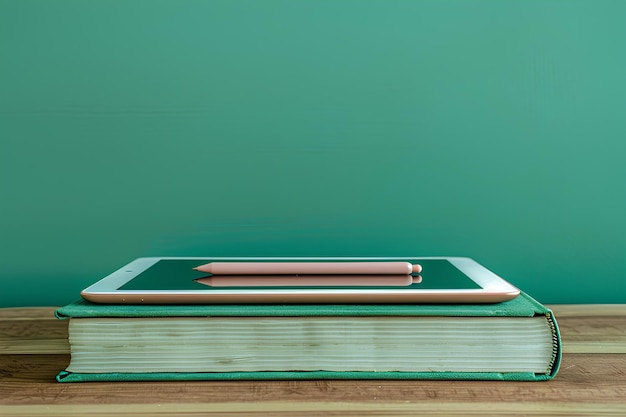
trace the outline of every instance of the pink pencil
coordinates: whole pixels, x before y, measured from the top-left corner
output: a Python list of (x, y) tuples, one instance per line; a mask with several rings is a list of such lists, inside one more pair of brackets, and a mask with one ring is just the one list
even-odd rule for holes
[(387, 274), (385, 275), (420, 273), (423, 268), (418, 264), (414, 265), (408, 262), (212, 262), (193, 268), (198, 271), (215, 275), (264, 275), (268, 274), (277, 275), (304, 275), (315, 274), (319, 275), (330, 274), (362, 274), (366, 275), (379, 274)]
[(221, 275), (199, 278), (194, 281), (208, 286), (217, 287), (262, 287), (309, 286), (406, 286), (419, 283), (423, 280), (421, 276), (405, 275), (400, 274), (386, 275), (365, 275), (344, 274), (340, 275), (265, 275), (261, 276), (249, 275)]

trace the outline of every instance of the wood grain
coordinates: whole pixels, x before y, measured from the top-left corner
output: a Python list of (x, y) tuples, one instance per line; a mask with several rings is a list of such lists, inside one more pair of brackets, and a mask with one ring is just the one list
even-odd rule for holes
[(512, 406), (507, 403), (451, 403), (433, 402), (423, 403), (408, 400), (398, 403), (380, 403), (374, 406), (369, 404), (342, 402), (275, 401), (256, 403), (189, 403), (183, 404), (171, 403), (118, 405), (61, 405), (52, 407), (41, 405), (9, 406), (4, 407), (2, 412), (15, 417), (39, 415), (78, 416), (88, 416), (92, 417), (109, 416), (123, 417), (128, 416), (247, 416), (251, 415), (276, 417), (289, 416), (305, 416), (309, 417), (350, 416), (384, 417), (403, 416), (548, 416), (623, 416), (626, 411), (626, 407), (622, 405), (603, 405), (582, 402), (566, 403), (539, 402), (526, 404), (522, 407)]
[(300, 415), (305, 416), (359, 415), (368, 416), (461, 415), (524, 415), (537, 416), (558, 415), (589, 416), (593, 415), (626, 416), (626, 306), (596, 306), (552, 306), (562, 333), (565, 351), (560, 372), (554, 380), (546, 382), (446, 381), (203, 381), (59, 384), (53, 377), (69, 363), (67, 340), (67, 321), (55, 320), (52, 308), (0, 309), (0, 415), (28, 416), (33, 415), (90, 415), (94, 416), (169, 415), (248, 415), (253, 412), (262, 416)]
[[(565, 353), (626, 353), (626, 305), (608, 305), (605, 312), (600, 305), (556, 305), (548, 307), (553, 309), (563, 336), (563, 348)], [(67, 320), (59, 320), (54, 317), (54, 307), (42, 307), (38, 308), (12, 308), (0, 309), (0, 354), (18, 354), (23, 353), (32, 354), (69, 353), (69, 345), (67, 341)], [(580, 307), (580, 316), (575, 316), (576, 307)]]
[(44, 404), (57, 401), (61, 396), (64, 403), (80, 404), (94, 401), (98, 403), (207, 402), (248, 402), (290, 400), (369, 402), (414, 400), (419, 401), (471, 402), (476, 401), (518, 402), (521, 396), (538, 401), (601, 401), (607, 403), (619, 403), (626, 399), (626, 355), (586, 354), (576, 354), (565, 358), (560, 372), (555, 380), (541, 383), (533, 382), (520, 383), (493, 381), (393, 381), (386, 380), (370, 381), (365, 380), (301, 381), (198, 381), (121, 383), (111, 382), (58, 384), (53, 380), (57, 372), (65, 367), (69, 361), (69, 355), (0, 355), (0, 366), (3, 370), (0, 380), (0, 402), (7, 404)]
[(68, 320), (58, 320), (54, 315), (55, 308), (39, 307), (29, 308), (6, 308), (0, 309), (0, 354), (46, 354), (53, 353), (64, 354), (69, 353), (69, 344), (67, 338), (68, 330)]

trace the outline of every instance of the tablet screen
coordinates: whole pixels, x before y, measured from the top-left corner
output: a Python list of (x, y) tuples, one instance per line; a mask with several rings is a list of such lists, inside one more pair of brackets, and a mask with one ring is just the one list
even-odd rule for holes
[[(379, 289), (422, 289), (426, 290), (449, 289), (480, 289), (481, 287), (447, 260), (443, 259), (420, 259), (419, 263), (423, 268), (420, 281), (416, 279), (404, 285), (359, 285), (358, 281), (353, 285), (328, 285), (323, 278), (319, 280), (319, 284), (303, 286), (275, 285), (268, 286), (264, 284), (265, 277), (261, 276), (253, 277), (258, 280), (259, 285), (237, 285), (229, 286), (223, 282), (218, 286), (213, 286), (202, 283), (204, 278), (210, 277), (210, 275), (191, 269), (208, 262), (208, 259), (162, 259), (120, 287), (119, 290), (141, 291), (146, 290), (199, 290), (210, 291), (214, 289), (224, 290), (229, 289), (237, 290), (270, 288), (275, 289), (303, 289), (307, 288), (324, 289), (356, 288)], [(293, 279), (298, 279), (304, 276), (293, 276)], [(228, 280), (225, 276), (222, 280)]]

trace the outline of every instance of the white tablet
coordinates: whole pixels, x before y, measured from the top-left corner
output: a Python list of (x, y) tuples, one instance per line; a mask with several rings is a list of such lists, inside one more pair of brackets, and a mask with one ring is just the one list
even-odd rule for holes
[[(472, 259), (456, 257), (348, 258), (222, 258), (154, 257), (150, 258), (139, 258), (102, 279), (81, 292), (82, 298), (95, 303), (120, 304), (246, 304), (269, 303), (275, 304), (308, 303), (494, 303), (512, 299), (519, 294), (519, 290)], [(246, 273), (241, 275), (209, 273), (193, 269), (210, 263), (239, 263), (249, 267), (255, 263), (286, 263), (290, 264), (337, 263), (344, 267), (348, 264), (361, 264), (356, 273), (322, 274), (294, 273), (268, 274), (262, 269), (263, 274)], [(383, 269), (369, 275), (367, 267), (385, 263), (404, 263), (421, 266), (405, 271), (410, 273), (385, 273)]]

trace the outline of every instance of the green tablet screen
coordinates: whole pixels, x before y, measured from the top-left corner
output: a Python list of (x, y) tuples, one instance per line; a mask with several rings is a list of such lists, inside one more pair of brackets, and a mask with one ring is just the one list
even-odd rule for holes
[[(421, 279), (414, 279), (413, 282), (401, 285), (364, 285), (357, 282), (353, 285), (328, 285), (328, 281), (321, 279), (319, 283), (305, 287), (285, 285), (277, 286), (270, 286), (264, 285), (264, 276), (257, 276), (259, 285), (247, 286), (236, 285), (230, 286), (224, 284), (226, 277), (221, 278), (223, 284), (215, 287), (201, 283), (202, 279), (211, 275), (197, 271), (192, 268), (212, 261), (204, 259), (191, 259), (161, 260), (156, 263), (119, 288), (119, 290), (191, 290), (210, 291), (214, 289), (245, 289), (250, 288), (261, 289), (266, 288), (297, 289), (316, 288), (314, 289), (330, 288), (334, 289), (343, 288), (396, 289), (404, 288), (409, 289), (426, 289), (430, 290), (443, 289), (480, 289), (480, 286), (459, 270), (447, 260), (434, 259), (406, 259), (407, 262), (418, 263), (424, 268), (420, 274)], [(299, 279), (296, 275), (292, 279)]]

